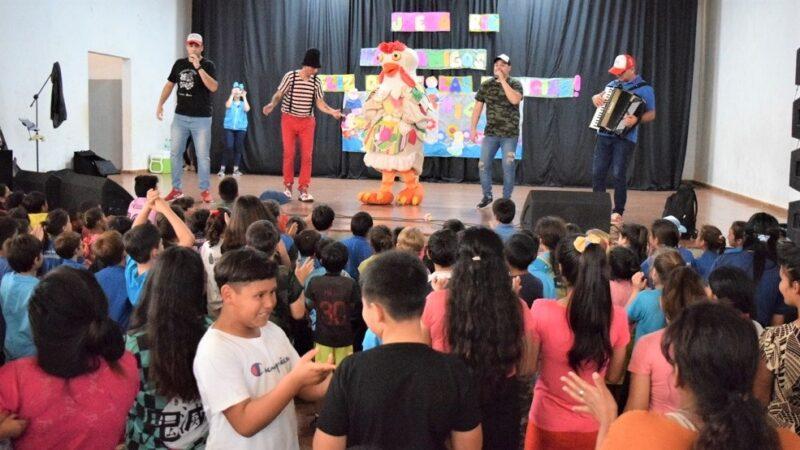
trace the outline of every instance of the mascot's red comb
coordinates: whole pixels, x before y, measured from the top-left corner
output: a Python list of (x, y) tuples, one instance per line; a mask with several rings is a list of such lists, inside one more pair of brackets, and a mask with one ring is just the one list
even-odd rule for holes
[(401, 42), (397, 41), (391, 42), (384, 42), (379, 45), (379, 50), (384, 53), (391, 53), (396, 51), (401, 52), (407, 48), (405, 44)]

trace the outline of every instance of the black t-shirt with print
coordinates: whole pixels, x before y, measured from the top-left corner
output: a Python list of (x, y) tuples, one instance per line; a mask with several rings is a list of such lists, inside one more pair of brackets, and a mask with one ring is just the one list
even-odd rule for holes
[(318, 422), (318, 429), (332, 436), (347, 436), (347, 447), (394, 449), (443, 449), (452, 431), (466, 432), (474, 429), (481, 420), (476, 388), (465, 364), (456, 356), (440, 353), (423, 344), (411, 343), (396, 343), (383, 345), (367, 351), (354, 354), (343, 360), (334, 373)]
[[(174, 113), (194, 117), (212, 117), (212, 112), (211, 93), (202, 81), (197, 69), (189, 62), (188, 58), (176, 60), (167, 80), (177, 85), (177, 105)], [(206, 58), (200, 60), (200, 66), (210, 77), (215, 78), (215, 67), (214, 63)]]

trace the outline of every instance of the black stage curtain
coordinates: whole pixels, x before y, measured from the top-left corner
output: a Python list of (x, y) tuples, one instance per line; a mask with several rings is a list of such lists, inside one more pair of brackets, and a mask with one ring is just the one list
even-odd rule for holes
[[(590, 186), (595, 132), (587, 128), (594, 111), (590, 98), (613, 78), (606, 72), (617, 54), (628, 53), (636, 56), (640, 72), (656, 91), (657, 120), (640, 128), (638, 146), (629, 164), (630, 186), (637, 189), (674, 189), (680, 182), (684, 162), (691, 97), (697, 0), (317, 0), (273, 1), (237, 0), (193, 0), (192, 31), (204, 34), (206, 56), (216, 63), (220, 89), (214, 97), (212, 160), (216, 168), (222, 155), (224, 105), (234, 81), (244, 81), (252, 107), (243, 166), (252, 173), (280, 174), (282, 157), (279, 111), (266, 118), (259, 111), (269, 100), (285, 72), (299, 67), (306, 48), (318, 47), (322, 54), (322, 73), (355, 73), (357, 87), (364, 87), (364, 75), (378, 73), (379, 68), (358, 66), (361, 47), (374, 47), (384, 40), (399, 40), (414, 48), (486, 48), (490, 61), (497, 52), (510, 55), (513, 76), (556, 77), (582, 76), (581, 97), (570, 99), (524, 98), (523, 157), (517, 168), (517, 184), (556, 186)], [(377, 173), (365, 167), (360, 154), (342, 152), (338, 122), (318, 112), (312, 175), (348, 178), (378, 177)], [(451, 32), (430, 33), (391, 33), (390, 24), (392, 11), (451, 11)], [(427, 181), (472, 182), (478, 179), (477, 160), (461, 158), (427, 158), (422, 179)], [(469, 13), (499, 13), (501, 33), (468, 33)], [(473, 75), (476, 88), (482, 75), (491, 74), (491, 66), (484, 73), (472, 70), (418, 71), (419, 75)], [(325, 93), (326, 103), (340, 109), (342, 93)], [(501, 180), (500, 165), (495, 163), (495, 180)]]

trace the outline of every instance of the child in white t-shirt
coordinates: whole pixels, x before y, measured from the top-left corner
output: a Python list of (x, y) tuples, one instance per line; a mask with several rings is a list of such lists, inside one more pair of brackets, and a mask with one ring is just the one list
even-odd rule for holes
[(223, 305), (219, 319), (210, 327), (199, 343), (193, 367), (204, 409), (210, 425), (207, 448), (244, 449), (257, 448), (298, 449), (297, 424), (293, 400), (297, 395), (306, 400), (317, 400), (325, 394), (334, 365), (313, 362), (316, 351), (312, 351), (300, 358), (282, 330), (268, 319), (276, 304), (276, 277), (279, 266), (262, 252), (249, 248), (227, 251), (214, 267), (214, 276), (219, 287)]

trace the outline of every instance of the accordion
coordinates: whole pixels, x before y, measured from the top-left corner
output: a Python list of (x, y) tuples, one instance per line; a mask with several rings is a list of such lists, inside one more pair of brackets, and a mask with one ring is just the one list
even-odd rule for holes
[(596, 111), (589, 126), (590, 128), (614, 134), (618, 136), (623, 136), (631, 130), (625, 126), (624, 119), (626, 115), (634, 115), (639, 119), (644, 112), (645, 101), (640, 97), (620, 88), (607, 87), (603, 93), (603, 98), (604, 102)]

